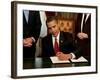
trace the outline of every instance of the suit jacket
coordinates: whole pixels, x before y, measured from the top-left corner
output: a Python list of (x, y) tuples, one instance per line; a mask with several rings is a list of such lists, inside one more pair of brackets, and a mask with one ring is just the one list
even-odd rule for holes
[(41, 24), (40, 16), (39, 11), (29, 11), (29, 13), (28, 22), (27, 22), (23, 11), (23, 38), (32, 37), (34, 37), (37, 42), (37, 40), (40, 34)]
[[(66, 54), (68, 54), (72, 52), (77, 56), (75, 57), (79, 57), (80, 55), (80, 50), (78, 46), (78, 45), (75, 44), (72, 38), (72, 35), (70, 33), (64, 32), (60, 32), (59, 45), (60, 51)], [(52, 36), (51, 34), (47, 35), (46, 37), (42, 39), (42, 56), (45, 57), (55, 56), (54, 49), (53, 50)]]
[[(88, 34), (89, 38), (87, 39), (90, 39), (91, 35), (91, 16), (90, 14), (86, 22), (83, 22), (83, 32)], [(81, 25), (82, 17), (82, 13), (79, 13), (77, 18), (76, 29), (76, 34), (79, 32), (81, 32)]]
[(23, 38), (34, 37), (35, 41), (36, 42), (31, 44), (33, 45), (30, 47), (24, 47), (23, 45), (23, 54), (24, 58), (34, 58), (35, 56), (36, 47), (36, 43), (40, 34), (41, 24), (39, 11), (29, 11), (28, 22), (26, 20), (25, 15), (23, 10)]
[[(88, 38), (82, 40), (80, 39), (76, 36), (76, 38), (77, 42), (81, 48), (82, 52), (82, 56), (86, 57), (89, 61), (90, 57), (91, 53), (90, 55), (91, 51), (90, 47), (91, 39), (91, 16), (90, 14), (86, 22), (83, 23), (83, 32), (87, 34), (88, 34)], [(81, 32), (81, 25), (82, 17), (82, 13), (79, 13), (78, 15), (75, 31), (76, 29), (76, 35), (80, 32)]]

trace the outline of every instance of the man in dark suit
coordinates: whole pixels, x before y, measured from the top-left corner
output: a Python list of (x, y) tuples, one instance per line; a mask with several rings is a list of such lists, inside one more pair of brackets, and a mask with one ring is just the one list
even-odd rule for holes
[(40, 34), (41, 24), (39, 11), (35, 11), (23, 10), (23, 58), (34, 58), (35, 57), (36, 43)]
[(53, 17), (49, 17), (48, 16), (47, 21), (48, 30), (50, 34), (49, 34), (45, 37), (42, 39), (42, 56), (44, 57), (57, 56), (59, 60), (66, 60), (79, 57), (80, 55), (80, 50), (78, 46), (79, 45), (74, 44), (76, 43), (74, 42), (71, 34), (66, 32), (60, 32), (60, 27), (56, 17), (52, 16)]
[(79, 13), (77, 18), (76, 31), (76, 38), (77, 42), (80, 46), (82, 49), (82, 55), (90, 61), (91, 51), (91, 45), (90, 47), (91, 41), (91, 14), (85, 13), (81, 14), (83, 13)]

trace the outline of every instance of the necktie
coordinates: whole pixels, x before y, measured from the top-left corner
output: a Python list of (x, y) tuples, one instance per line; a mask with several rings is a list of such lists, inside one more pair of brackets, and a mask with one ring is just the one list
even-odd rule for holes
[(44, 11), (40, 11), (40, 18), (42, 25), (41, 26), (40, 37), (42, 37), (42, 38), (46, 36), (47, 34), (47, 26), (45, 22), (46, 22), (46, 15)]
[(55, 54), (56, 53), (60, 51), (59, 48), (56, 36), (55, 38), (54, 47)]

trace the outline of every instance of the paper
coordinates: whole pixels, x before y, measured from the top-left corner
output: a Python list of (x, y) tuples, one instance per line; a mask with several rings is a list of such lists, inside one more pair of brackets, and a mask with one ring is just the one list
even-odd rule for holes
[(80, 58), (76, 59), (71, 59), (72, 62), (88, 62), (87, 58), (86, 60), (82, 55)]
[(69, 60), (65, 60), (63, 61), (58, 59), (58, 57), (54, 56), (55, 57), (50, 57), (50, 58), (53, 64), (54, 63), (70, 63), (70, 61)]
[[(55, 57), (50, 57), (50, 58), (53, 64), (54, 63), (70, 63), (70, 61), (68, 60), (59, 60), (58, 57), (54, 56)], [(88, 62), (88, 60), (86, 60), (82, 55), (80, 58), (76, 59), (71, 59), (71, 62)]]

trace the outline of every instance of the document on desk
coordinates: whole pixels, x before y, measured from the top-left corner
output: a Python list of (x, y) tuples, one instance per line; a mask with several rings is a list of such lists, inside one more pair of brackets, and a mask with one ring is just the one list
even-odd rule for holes
[(53, 64), (54, 63), (70, 63), (70, 61), (68, 60), (59, 60), (58, 57), (54, 56), (55, 57), (50, 57), (50, 58)]
[(87, 62), (89, 61), (82, 56), (77, 59), (71, 59), (70, 61), (68, 60), (59, 60), (58, 57), (54, 56), (55, 57), (50, 57), (50, 58), (53, 64), (54, 63), (64, 63), (77, 62)]
[(77, 59), (71, 59), (72, 62), (87, 62), (89, 61), (82, 56)]

